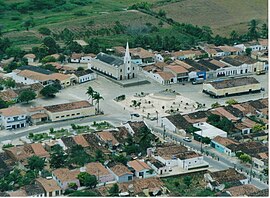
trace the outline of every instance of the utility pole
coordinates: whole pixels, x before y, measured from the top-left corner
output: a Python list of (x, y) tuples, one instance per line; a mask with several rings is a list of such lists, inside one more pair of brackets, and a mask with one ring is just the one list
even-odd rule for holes
[(251, 167), (250, 171), (249, 184), (251, 182), (252, 176), (252, 171), (253, 165), (252, 156), (251, 159)]
[(157, 126), (158, 124), (158, 111), (156, 111), (157, 117)]

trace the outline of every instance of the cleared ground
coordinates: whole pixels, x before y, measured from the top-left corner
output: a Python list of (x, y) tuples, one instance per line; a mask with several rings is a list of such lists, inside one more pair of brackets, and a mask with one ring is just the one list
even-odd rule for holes
[(259, 20), (265, 23), (267, 20), (268, 13), (267, 15), (267, 0), (199, 0), (182, 0), (181, 2), (173, 3), (162, 6), (155, 8), (156, 12), (161, 9), (166, 11), (168, 17), (173, 19), (179, 22), (190, 23), (195, 25), (204, 26), (202, 25), (208, 26), (212, 28), (215, 34), (225, 35), (229, 35), (232, 30), (235, 30), (243, 33), (247, 31), (247, 24), (250, 20), (255, 19)]

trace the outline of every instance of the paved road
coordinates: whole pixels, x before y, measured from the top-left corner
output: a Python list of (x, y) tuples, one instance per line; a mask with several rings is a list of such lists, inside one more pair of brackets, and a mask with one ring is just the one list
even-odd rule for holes
[[(233, 159), (228, 156), (224, 156), (221, 154), (217, 152), (215, 152), (215, 159), (214, 159), (209, 155), (210, 156), (206, 156), (204, 153), (204, 160), (209, 163), (209, 165), (215, 169), (220, 170), (226, 169), (229, 168), (235, 168), (235, 167), (249, 178), (250, 168), (244, 165), (245, 164), (240, 164), (237, 159), (231, 160)], [(201, 149), (201, 143), (194, 140), (191, 142), (184, 142), (183, 137), (177, 134), (167, 131), (166, 130), (164, 134), (164, 131), (162, 128), (158, 127), (156, 122), (146, 121), (149, 126), (156, 132), (160, 134), (160, 137), (169, 137), (169, 139), (178, 142), (198, 151), (202, 150)], [(262, 189), (268, 188), (269, 186), (263, 182), (262, 182), (257, 178), (251, 178), (251, 184), (253, 184), (259, 188)], [(209, 146), (208, 150), (210, 154), (213, 149)], [(205, 146), (203, 146), (203, 149), (205, 149)], [(254, 170), (253, 168), (253, 171), (258, 172)]]

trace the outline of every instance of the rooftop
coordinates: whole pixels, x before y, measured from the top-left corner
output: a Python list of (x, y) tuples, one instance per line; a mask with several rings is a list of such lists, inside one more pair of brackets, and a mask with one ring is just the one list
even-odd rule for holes
[(83, 76), (93, 73), (93, 71), (89, 69), (85, 70), (75, 71), (74, 75), (75, 74), (78, 78), (79, 77)]
[(223, 137), (219, 136), (217, 136), (212, 140), (224, 146), (227, 146), (233, 144), (238, 144), (238, 143), (228, 138)]
[(33, 196), (41, 194), (45, 193), (44, 192), (44, 191), (42, 187), (36, 184), (30, 184), (32, 185), (27, 185), (26, 184), (25, 189), (27, 196)]
[(1, 91), (0, 94), (0, 98), (5, 101), (10, 101), (15, 100), (18, 96), (18, 95), (14, 90), (8, 89), (9, 90)]
[(154, 57), (154, 54), (140, 47), (136, 48), (133, 48), (129, 49), (131, 56), (138, 57), (143, 59), (144, 58)]
[(155, 151), (156, 155), (159, 156), (160, 156), (167, 159), (172, 159), (172, 157), (176, 156), (178, 154), (183, 153), (188, 151), (188, 150), (185, 146), (181, 145), (171, 144), (165, 144), (160, 147), (157, 147)]
[(180, 159), (183, 160), (194, 158), (202, 156), (193, 151), (188, 151), (186, 152), (180, 153), (175, 156), (175, 157)]
[(94, 175), (98, 177), (99, 176), (105, 176), (110, 174), (110, 173), (101, 163), (97, 162), (91, 162), (93, 163), (89, 163), (85, 165), (86, 169), (86, 173), (87, 172), (92, 175)]
[(228, 118), (229, 120), (236, 121), (239, 119), (232, 114), (226, 110), (225, 109), (224, 107), (219, 107), (217, 108), (216, 108), (210, 111), (214, 114), (216, 114), (221, 116), (224, 117)]
[(88, 143), (83, 136), (84, 135), (77, 135), (73, 137), (73, 139), (77, 144), (82, 146), (83, 147), (87, 147), (90, 145)]
[(110, 169), (114, 174), (118, 176), (122, 176), (128, 174), (134, 175), (133, 174), (127, 167), (122, 164), (116, 164), (115, 166), (111, 167), (110, 168)]
[(184, 130), (188, 128), (188, 127), (192, 125), (180, 114), (177, 114), (175, 115), (166, 116), (167, 119), (174, 125), (175, 125), (176, 128), (180, 129), (184, 129)]
[(43, 107), (48, 111), (53, 113), (67, 111), (78, 109), (87, 108), (94, 106), (93, 105), (89, 103), (89, 102), (85, 100), (86, 101), (79, 101), (67, 103), (60, 104), (48, 106)]
[(246, 179), (246, 175), (245, 177), (244, 175), (239, 173), (235, 170), (233, 168), (229, 168), (229, 169), (224, 170), (210, 173), (210, 174), (212, 178), (212, 179), (220, 184), (222, 184), (230, 182), (235, 182)]
[(58, 185), (56, 181), (52, 179), (38, 178), (36, 180), (41, 187), (47, 192), (53, 192), (57, 190), (59, 190), (60, 191), (61, 189)]
[(261, 84), (253, 77), (240, 77), (242, 78), (237, 78), (224, 80), (220, 81), (216, 81), (208, 82), (216, 89), (222, 89), (236, 87), (252, 84)]
[(227, 137), (227, 133), (224, 131), (205, 122), (203, 122), (199, 123), (193, 124), (193, 126), (198, 128), (202, 130), (200, 131), (194, 132), (197, 134), (204, 137), (209, 137), (211, 139), (217, 136), (223, 136)]
[(170, 80), (176, 76), (174, 75), (170, 72), (159, 71), (155, 73), (159, 74), (164, 80)]
[(78, 180), (77, 177), (77, 176), (80, 172), (81, 171), (77, 169), (71, 170), (70, 170), (66, 168), (61, 168), (57, 169), (51, 172), (62, 182), (60, 183), (62, 183), (70, 181)]
[(247, 196), (252, 193), (255, 193), (259, 191), (259, 189), (255, 187), (256, 186), (249, 184), (245, 184), (247, 185), (234, 186), (230, 188), (224, 190), (230, 194), (230, 195), (234, 197), (241, 196)]
[(134, 169), (135, 171), (139, 172), (146, 169), (151, 169), (144, 161), (134, 160), (133, 161), (129, 161), (128, 164), (128, 165)]
[(120, 143), (117, 141), (112, 133), (108, 131), (101, 131), (103, 132), (98, 132), (97, 134), (103, 141), (107, 142), (111, 141), (112, 143), (112, 145), (116, 145)]
[(128, 123), (134, 132), (134, 134), (136, 134), (140, 132), (140, 131), (143, 127), (147, 127), (148, 128), (144, 122), (145, 121), (130, 121), (126, 122)]
[(13, 116), (17, 116), (26, 114), (26, 113), (22, 108), (14, 106), (11, 107), (2, 109), (1, 108), (0, 113), (1, 115), (6, 117)]
[(124, 64), (123, 58), (122, 60), (121, 58), (111, 55), (110, 55), (100, 52), (96, 57), (97, 60), (104, 62), (110, 65), (118, 67), (119, 66)]
[(185, 67), (181, 66), (173, 66), (171, 65), (164, 67), (178, 74), (187, 73), (189, 72)]

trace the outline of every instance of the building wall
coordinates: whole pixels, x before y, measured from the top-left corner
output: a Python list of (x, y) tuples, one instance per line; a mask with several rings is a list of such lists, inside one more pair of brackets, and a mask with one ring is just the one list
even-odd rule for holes
[(40, 83), (40, 81), (27, 78), (20, 76), (15, 72), (12, 72), (11, 76), (13, 80), (15, 80), (16, 83), (21, 83), (31, 85), (29, 84)]
[(178, 160), (178, 166), (179, 166), (184, 169), (188, 170), (190, 168), (195, 167), (200, 165), (204, 165), (205, 164), (202, 156), (198, 156), (200, 157), (196, 157), (183, 160), (179, 159)]
[(25, 114), (21, 114), (23, 115), (14, 116), (10, 116), (6, 117), (2, 115), (0, 115), (0, 121), (3, 128), (7, 130), (12, 129), (14, 125), (15, 128), (19, 128), (26, 127), (27, 119), (26, 121), (27, 115)]
[(95, 108), (96, 107), (92, 106), (91, 107), (79, 109), (72, 110), (60, 112), (56, 112), (54, 113), (46, 110), (46, 112), (49, 116), (49, 119), (54, 122), (55, 121), (60, 121), (70, 119), (78, 118), (88, 116), (95, 115)]
[(81, 76), (78, 78), (78, 83), (81, 83), (89, 81), (96, 79), (96, 76), (98, 76), (94, 73), (92, 73), (87, 75)]
[(81, 63), (90, 63), (92, 58), (89, 56), (83, 56), (85, 57), (81, 57), (80, 62)]
[(99, 180), (100, 183), (105, 183), (110, 182), (115, 180), (115, 178), (113, 174), (107, 174), (109, 175), (104, 175), (97, 177), (99, 176), (96, 176)]
[(173, 132), (177, 132), (177, 130), (178, 130), (174, 124), (169, 121), (171, 120), (169, 120), (165, 117), (163, 117), (161, 121), (162, 121), (163, 126), (165, 126), (165, 129)]
[(130, 61), (134, 64), (138, 65), (142, 65), (143, 64), (142, 59), (133, 59)]
[(169, 168), (165, 166), (163, 167), (158, 168), (154, 166), (154, 165), (149, 162), (146, 163), (158, 174), (161, 175), (165, 174), (169, 172), (168, 169)]
[(80, 59), (70, 59), (70, 62), (73, 63), (80, 63)]
[(212, 140), (211, 142), (211, 146), (217, 150), (218, 152), (227, 154), (229, 156), (234, 157), (235, 155), (235, 153), (233, 152), (228, 148)]
[(261, 87), (260, 83), (256, 84), (252, 84), (241, 86), (228, 88), (220, 89), (215, 89), (211, 84), (205, 83), (203, 85), (203, 89), (204, 91), (213, 93), (213, 95), (218, 96), (226, 96), (227, 93), (227, 95), (241, 93), (245, 92), (249, 92), (249, 90), (253, 91), (257, 91), (261, 89)]
[(173, 84), (177, 83), (177, 79), (176, 77), (172, 78), (172, 82), (171, 80), (164, 80), (159, 74), (151, 72), (143, 71), (144, 74), (154, 80), (163, 85)]
[(52, 176), (53, 178), (61, 188), (61, 189), (65, 190), (68, 189), (68, 185), (71, 183), (76, 183), (77, 186), (80, 187), (80, 183), (78, 179), (73, 180), (69, 181), (60, 181), (52, 172)]

